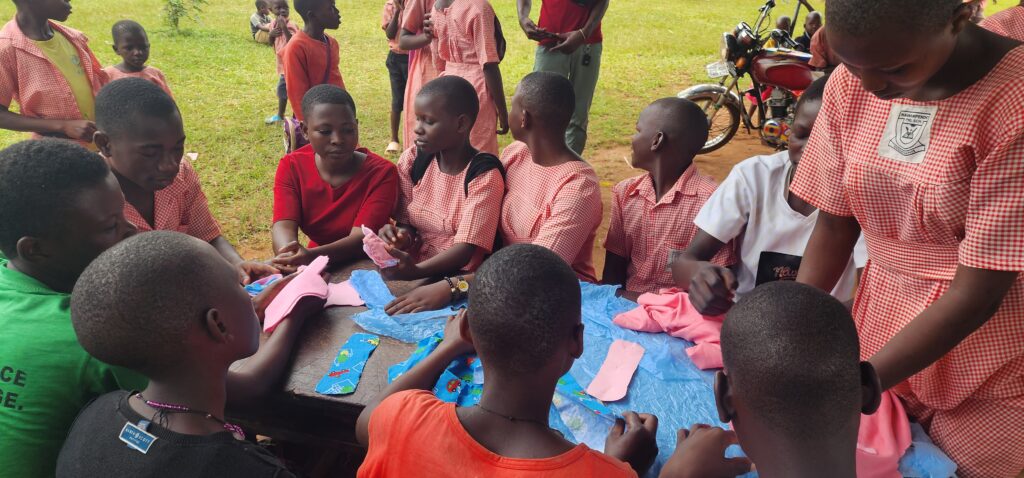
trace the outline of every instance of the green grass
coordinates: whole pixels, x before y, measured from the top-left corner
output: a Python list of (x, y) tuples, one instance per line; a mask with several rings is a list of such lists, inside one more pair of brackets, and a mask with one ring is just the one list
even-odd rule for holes
[[(160, 0), (93, 0), (73, 2), (75, 10), (67, 25), (85, 32), (91, 39), (91, 47), (105, 66), (121, 61), (112, 51), (109, 29), (116, 20), (133, 19), (147, 27), (152, 47), (150, 64), (164, 71), (184, 116), (188, 138), (187, 150), (200, 154), (196, 164), (213, 211), (231, 241), (243, 249), (269, 255), (273, 173), (281, 153), (281, 128), (264, 126), (262, 119), (276, 110), (274, 53), (271, 48), (252, 42), (247, 21), (254, 8), (249, 0), (209, 0), (199, 23), (184, 20), (182, 34), (173, 34), (160, 20)], [(591, 114), (589, 151), (627, 144), (638, 111), (655, 98), (673, 95), (682, 88), (704, 79), (703, 66), (716, 57), (720, 34), (740, 21), (754, 22), (760, 1), (755, 0), (613, 0), (604, 25), (605, 36), (601, 75)], [(380, 152), (387, 142), (390, 90), (384, 62), (388, 48), (379, 24), (382, 1), (338, 0), (343, 26), (331, 34), (340, 41), (342, 74), (359, 107), (361, 143)], [(502, 68), (508, 98), (518, 80), (532, 70), (534, 45), (519, 31), (514, 0), (492, 0), (508, 38), (508, 52)], [(0, 130), (0, 146), (6, 146), (27, 136)], [(14, 9), (12, 2), (0, 2), (0, 18), (13, 18)], [(794, 2), (781, 2), (776, 14), (791, 14)], [(534, 20), (539, 12), (541, 1), (534, 1)], [(992, 11), (1010, 6), (1003, 2)]]

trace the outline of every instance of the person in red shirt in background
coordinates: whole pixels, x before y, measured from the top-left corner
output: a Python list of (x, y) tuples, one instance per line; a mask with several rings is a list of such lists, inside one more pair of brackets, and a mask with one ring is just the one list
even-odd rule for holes
[(537, 25), (530, 18), (533, 0), (517, 0), (517, 5), (520, 25), (528, 38), (539, 43), (535, 56), (534, 71), (546, 71), (561, 74), (572, 82), (576, 98), (576, 107), (566, 133), (566, 143), (578, 154), (582, 154), (587, 138), (588, 117), (599, 74), (602, 52), (602, 41), (601, 22), (611, 0), (541, 0), (541, 11)]
[(282, 56), (287, 94), (294, 113), (297, 119), (304, 120), (301, 109), (304, 94), (314, 86), (326, 83), (345, 88), (339, 65), (339, 46), (335, 39), (325, 34), (325, 30), (336, 30), (340, 25), (340, 13), (332, 0), (295, 0), (294, 7), (305, 23), (304, 29), (293, 36), (286, 46)]
[[(291, 271), (302, 265), (307, 265), (318, 256), (325, 255), (332, 261), (349, 261), (364, 257), (361, 225), (378, 231), (388, 220), (397, 200), (399, 179), (395, 165), (364, 148), (359, 148), (358, 124), (354, 99), (344, 90), (334, 85), (318, 85), (309, 90), (303, 100), (304, 130), (311, 143), (281, 158), (275, 178), (272, 235), (275, 255), (274, 265), (285, 271)], [(299, 229), (311, 239), (307, 249), (298, 243)]]
[(841, 63), (832, 52), (827, 40), (825, 28), (819, 28), (813, 36), (811, 40), (810, 52), (812, 55), (809, 65), (815, 69), (822, 70), (829, 74)]
[(283, 54), (291, 38), (297, 34), (299, 30), (296, 24), (290, 20), (290, 9), (288, 0), (272, 0), (271, 5), (272, 10), (276, 16), (270, 33), (275, 54), (277, 72), (279, 79), (276, 89), (278, 100), (278, 109), (276, 114), (265, 119), (265, 124), (273, 124), (283, 120), (285, 116), (285, 112), (288, 101), (287, 86), (286, 87)]

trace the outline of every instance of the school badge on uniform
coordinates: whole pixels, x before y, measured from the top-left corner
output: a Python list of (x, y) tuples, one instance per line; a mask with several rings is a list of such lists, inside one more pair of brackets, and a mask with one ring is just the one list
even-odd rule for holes
[(915, 164), (921, 163), (925, 158), (930, 140), (931, 130), (938, 109), (938, 105), (932, 106), (907, 105), (892, 103), (890, 113), (878, 150), (880, 156), (897, 161)]

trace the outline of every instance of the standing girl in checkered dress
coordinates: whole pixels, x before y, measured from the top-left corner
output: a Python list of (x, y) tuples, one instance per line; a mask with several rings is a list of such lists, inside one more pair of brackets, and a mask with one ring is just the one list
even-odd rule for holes
[(495, 33), (495, 13), (488, 0), (437, 0), (432, 13), (433, 31), (434, 38), (432, 46), (439, 60), (438, 69), (443, 69), (442, 75), (460, 76), (470, 82), (476, 90), (479, 102), (479, 111), (470, 141), (477, 150), (493, 154), (499, 153), (496, 133), (505, 135), (508, 131), (508, 116), (499, 64), (500, 60)]
[(836, 56), (843, 62), (827, 85), (824, 102), (791, 191), (822, 210), (797, 279), (829, 291), (842, 273), (861, 230), (867, 242), (869, 257), (853, 310), (863, 354), (877, 369), (883, 387), (896, 393), (939, 446), (957, 462), (959, 477), (1012, 477), (1024, 469), (1024, 280), (1019, 273), (1024, 270), (1024, 112), (1011, 103), (1024, 95), (1024, 46), (971, 24), (971, 8), (960, 0), (877, 0), (830, 0), (827, 5), (828, 35)]

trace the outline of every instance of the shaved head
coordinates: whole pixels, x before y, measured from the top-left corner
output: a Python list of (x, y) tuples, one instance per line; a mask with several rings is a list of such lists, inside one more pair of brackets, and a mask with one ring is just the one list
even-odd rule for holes
[(709, 129), (707, 118), (702, 109), (692, 101), (685, 99), (673, 97), (658, 99), (647, 107), (641, 115), (651, 121), (651, 125), (666, 136), (670, 148), (692, 157), (698, 153), (707, 140)]

